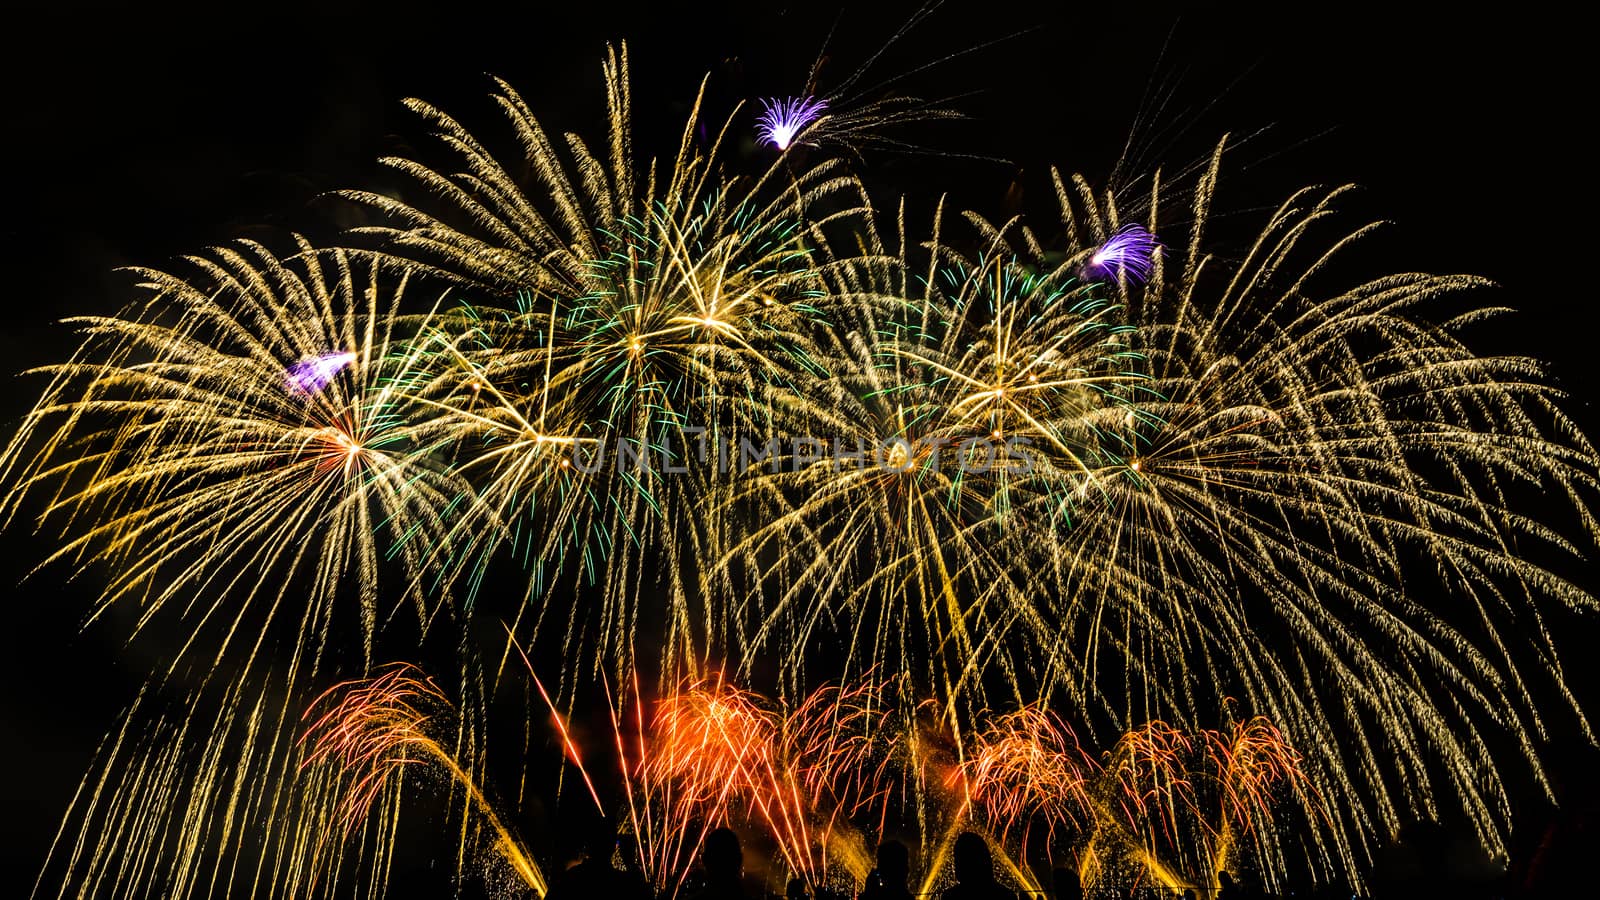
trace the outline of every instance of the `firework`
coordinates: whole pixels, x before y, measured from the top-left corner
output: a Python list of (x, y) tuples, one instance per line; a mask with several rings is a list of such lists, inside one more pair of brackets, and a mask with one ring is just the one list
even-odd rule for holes
[[(858, 187), (834, 159), (795, 169), (777, 163), (752, 178), (727, 178), (718, 162), (731, 118), (702, 153), (693, 134), (704, 122), (697, 97), (676, 156), (659, 163), (633, 156), (627, 55), (613, 51), (605, 68), (608, 134), (602, 158), (574, 137), (570, 154), (561, 154), (518, 94), (502, 82), (497, 97), (528, 157), (505, 166), (478, 150), (478, 140), (447, 116), (418, 100), (411, 103), (462, 155), (469, 175), (456, 178), (401, 159), (388, 163), (425, 185), (442, 186), (447, 208), (439, 217), (377, 194), (350, 193), (405, 225), (375, 231), (385, 242), (386, 262), (519, 299), (514, 307), (479, 306), (439, 320), (422, 352), (445, 360), (414, 394), (430, 408), (432, 426), (456, 435), (459, 469), (482, 486), (465, 500), (450, 577), (465, 575), (474, 586), (498, 552), (509, 549), (528, 568), (530, 601), (518, 609), (516, 622), (566, 619), (562, 644), (595, 648), (573, 659), (609, 663), (620, 681), (631, 668), (634, 631), (643, 615), (661, 616), (663, 684), (694, 673), (682, 650), (723, 629), (717, 609), (704, 606), (701, 559), (716, 559), (725, 522), (705, 499), (717, 474), (704, 448), (737, 430), (738, 398), (813, 375), (806, 345), (823, 273), (830, 264), (824, 230), (858, 220), (866, 208)], [(600, 585), (599, 601), (586, 598), (568, 615), (554, 614), (550, 585), (565, 577), (568, 584)], [(645, 611), (636, 602), (647, 557), (649, 570), (661, 572), (669, 602)], [(510, 173), (525, 164), (537, 174), (537, 190), (520, 187)], [(444, 220), (477, 223), (459, 231)]]
[(1115, 815), (1145, 847), (1179, 843), (1180, 826), (1196, 808), (1195, 786), (1189, 772), (1188, 760), (1193, 750), (1193, 740), (1181, 730), (1157, 720), (1126, 733), (1111, 752), (1112, 761), (1106, 766)]
[[(886, 823), (895, 778), (891, 770), (905, 737), (897, 722), (895, 705), (888, 695), (889, 684), (866, 680), (854, 685), (823, 685), (806, 696), (785, 718), (783, 753), (812, 809), (829, 810), (830, 825), (872, 814), (880, 832)], [(829, 843), (825, 834), (821, 844)]]
[(495, 810), (474, 779), (430, 733), (429, 705), (446, 705), (445, 697), (437, 686), (410, 666), (398, 665), (377, 676), (335, 686), (316, 701), (306, 713), (307, 719), (321, 711), (307, 726), (301, 742), (309, 742), (310, 750), (301, 763), (302, 770), (330, 765), (345, 785), (340, 815), (347, 832), (367, 819), (377, 798), (387, 789), (393, 789), (405, 769), (418, 764), (442, 767), (465, 792), (472, 808), (484, 817), (494, 838), (494, 848), (528, 888), (542, 898), (548, 891), (544, 877), (519, 840), (504, 826)]
[[(346, 768), (328, 757), (312, 761), (301, 732), (303, 676), (265, 666), (230, 679), (213, 675), (193, 689), (151, 679), (104, 743), (74, 800), (43, 869), (37, 893), (46, 897), (55, 878), (62, 898), (95, 891), (118, 896), (188, 896), (239, 892), (273, 899), (383, 891), (394, 863), (395, 837), (406, 795), (418, 782), (399, 779), (399, 763), (385, 773), (378, 724), (387, 722), (390, 746), (410, 762), (445, 765), (427, 754), (444, 748), (424, 742), (427, 718), (419, 704), (434, 699), (431, 682), (413, 695), (390, 674), (365, 695), (369, 731), (361, 732), (354, 702), (345, 706), (346, 716), (318, 723), (339, 734), (352, 758), (363, 752), (368, 766)], [(514, 843), (496, 847), (498, 856), (518, 872)], [(450, 762), (462, 775), (451, 783), (472, 792), (465, 770)], [(473, 834), (463, 821), (462, 852)]]
[[(1371, 830), (1391, 830), (1410, 801), (1394, 793), (1394, 774), (1437, 802), (1453, 797), (1492, 849), (1500, 847), (1509, 813), (1500, 770), (1485, 771), (1480, 723), (1494, 722), (1521, 743), (1536, 774), (1533, 743), (1541, 731), (1526, 681), (1537, 674), (1564, 692), (1557, 656), (1543, 627), (1509, 626), (1552, 605), (1593, 606), (1588, 594), (1537, 562), (1536, 545), (1564, 555), (1572, 545), (1550, 528), (1518, 515), (1506, 486), (1527, 484), (1568, 500), (1577, 520), (1589, 524), (1596, 456), (1527, 359), (1474, 355), (1455, 329), (1488, 314), (1473, 305), (1433, 326), (1429, 311), (1485, 287), (1479, 278), (1398, 274), (1340, 289), (1318, 276), (1367, 229), (1327, 234), (1341, 190), (1298, 192), (1274, 213), (1247, 253), (1231, 265), (1208, 255), (1202, 242), (1221, 157), (1220, 149), (1195, 189), (1188, 247), (1172, 268), (1159, 261), (1146, 284), (1118, 280), (1145, 380), (1127, 405), (1093, 414), (1118, 455), (1085, 475), (1073, 527), (1030, 559), (1037, 579), (1053, 583), (1049, 663), (1060, 695), (1122, 723), (1160, 715), (1178, 723), (1215, 719), (1229, 694), (1271, 718), (1300, 753), (1330, 815), (1306, 817), (1307, 858), (1337, 879), (1357, 871)], [(1119, 214), (1110, 199), (1059, 178), (1063, 231), (1087, 245), (1050, 270), (1074, 269), (1106, 241)], [(1511, 633), (1526, 635), (1541, 669), (1524, 669), (1505, 642)], [(1157, 201), (1144, 217), (1152, 230), (1166, 208)], [(1427, 590), (1451, 600), (1424, 606), (1416, 600)], [(1108, 670), (1125, 689), (1101, 694)]]
[(1087, 276), (1096, 278), (1125, 279), (1138, 283), (1148, 281), (1162, 247), (1155, 235), (1141, 224), (1131, 223), (1120, 227), (1092, 253), (1084, 267)]
[(940, 153), (937, 149), (911, 143), (896, 134), (902, 125), (965, 118), (951, 98), (929, 100), (904, 93), (899, 89), (911, 72), (924, 72), (990, 45), (984, 42), (938, 59), (928, 60), (911, 71), (881, 77), (873, 72), (891, 48), (937, 10), (930, 4), (912, 13), (858, 68), (832, 83), (824, 94), (817, 84), (823, 80), (825, 64), (834, 58), (826, 53), (820, 53), (805, 79), (806, 95), (764, 99), (756, 130), (757, 141), (780, 150), (780, 154), (803, 135), (802, 144), (820, 150), (836, 150), (861, 160), (867, 150), (909, 153)]
[(1028, 706), (998, 717), (974, 739), (974, 747), (963, 773), (971, 801), (981, 808), (994, 833), (1003, 837), (1023, 825), (1021, 856), (1026, 856), (1027, 839), (1026, 826), (1036, 817), (1046, 825), (1045, 841), (1053, 843), (1058, 836), (1074, 836), (1094, 816), (1090, 788), (1099, 766), (1080, 746), (1073, 731), (1055, 716), (1037, 706)]
[[(1281, 794), (1290, 794), (1302, 809), (1320, 815), (1325, 807), (1303, 764), (1303, 758), (1274, 723), (1262, 716), (1238, 724), (1229, 732), (1205, 732), (1219, 810), (1216, 816), (1214, 844), (1210, 857), (1212, 877), (1228, 868), (1245, 840), (1253, 841), (1258, 854), (1271, 858), (1282, 852), (1271, 836), (1274, 809)], [(1276, 865), (1263, 866), (1270, 873), (1283, 869), (1280, 860)]]
[[(296, 616), (296, 656), (315, 657), (334, 620), (340, 595), (353, 598), (367, 652), (385, 602), (412, 601), (422, 622), (429, 616), (422, 594), (409, 588), (449, 531), (442, 513), (467, 486), (428, 456), (432, 440), (408, 421), (397, 386), (410, 376), (396, 353), (395, 312), (405, 285), (357, 287), (359, 276), (342, 253), (319, 256), (303, 243), (294, 262), (281, 262), (260, 245), (245, 244), (193, 259), (193, 277), (140, 269), (148, 299), (121, 317), (77, 319), (87, 338), (72, 362), (42, 370), (52, 382), (5, 452), (3, 473), (15, 486), (4, 512), (14, 516), (31, 497), (48, 498), (39, 526), (57, 526), (67, 539), (49, 561), (107, 567), (112, 574), (95, 616), (119, 601), (139, 603), (139, 627), (171, 608), (197, 636), (217, 630), (215, 658), (254, 659), (280, 616)], [(400, 576), (387, 596), (380, 599), (378, 573), (390, 567)], [(358, 348), (332, 355), (322, 352), (329, 345)], [(241, 640), (250, 645), (236, 658), (231, 645)], [(297, 389), (285, 391), (285, 371)]]
[(1265, 717), (1256, 717), (1235, 727), (1231, 734), (1208, 732), (1209, 743), (1208, 750), (1216, 766), (1218, 782), (1223, 786), (1224, 820), (1243, 829), (1252, 828), (1259, 816), (1271, 813), (1270, 796), (1275, 787), (1286, 784), (1295, 790), (1305, 790), (1306, 777), (1301, 764), (1301, 755), (1290, 745), (1280, 729)]
[[(405, 378), (394, 312), (405, 283), (363, 278), (343, 254), (316, 255), (302, 242), (300, 255), (286, 263), (252, 243), (194, 258), (189, 276), (140, 269), (145, 300), (120, 316), (77, 320), (87, 336), (73, 361), (43, 370), (52, 382), (5, 451), (3, 471), (11, 485), (7, 516), (45, 500), (39, 527), (59, 529), (64, 543), (49, 561), (110, 573), (94, 617), (117, 605), (137, 610), (136, 632), (161, 617), (191, 636), (153, 675), (115, 744), (80, 792), (81, 842), (97, 852), (51, 858), (68, 866), (62, 890), (103, 878), (105, 861), (127, 858), (142, 838), (165, 849), (119, 877), (130, 892), (149, 884), (197, 885), (260, 869), (293, 894), (327, 872), (301, 824), (319, 820), (303, 799), (328, 789), (298, 786), (292, 744), (296, 699), (316, 676), (330, 647), (345, 657), (342, 635), (354, 636), (357, 665), (365, 661), (388, 604), (411, 603), (424, 624), (436, 609), (415, 587), (426, 560), (448, 533), (442, 513), (465, 484), (427, 456), (428, 438), (406, 423), (394, 386)], [(232, 843), (219, 854), (194, 841), (156, 839), (175, 827), (217, 835), (248, 826), (260, 840)], [(286, 374), (303, 373), (316, 390), (286, 389)], [(86, 830), (97, 821), (125, 821), (127, 829)], [(200, 676), (169, 682), (185, 662)], [(329, 356), (327, 347), (356, 348)]]
[(338, 373), (355, 361), (355, 354), (347, 352), (325, 354), (321, 356), (297, 362), (290, 366), (286, 374), (286, 382), (289, 390), (305, 394), (316, 393), (325, 388)]
[(694, 685), (657, 703), (650, 777), (659, 783), (670, 783), (678, 788), (681, 822), (701, 821), (709, 827), (726, 822), (734, 813), (759, 820), (774, 839), (788, 869), (810, 879), (815, 869), (810, 813), (780, 752), (781, 717), (750, 692), (735, 689), (720, 680)]
[[(342, 812), (347, 828), (360, 822), (369, 814), (374, 801), (390, 777), (397, 777), (400, 767), (422, 761), (415, 753), (440, 756), (438, 746), (426, 733), (429, 717), (422, 707), (426, 701), (444, 702), (444, 694), (429, 680), (413, 676), (402, 666), (364, 682), (336, 685), (314, 703), (311, 711), (322, 705), (329, 708), (307, 726), (303, 741), (314, 738), (311, 752), (302, 763), (302, 768), (332, 760), (349, 774), (352, 782)], [(337, 702), (328, 702), (338, 694)]]
[(781, 100), (775, 99), (762, 101), (763, 111), (758, 120), (757, 135), (759, 140), (781, 151), (787, 149), (795, 139), (822, 116), (828, 107), (826, 101), (808, 97), (795, 97)]
[[(577, 136), (555, 141), (509, 85), (496, 93), (524, 156), (504, 165), (444, 112), (411, 102), (457, 156), (462, 175), (389, 160), (437, 200), (437, 213), (370, 192), (347, 195), (388, 216), (378, 252), (300, 251), (287, 262), (250, 243), (195, 257), (188, 276), (141, 270), (146, 300), (118, 316), (78, 320), (87, 337), (0, 455), (7, 521), (34, 513), (63, 539), (49, 561), (111, 574), (93, 617), (118, 603), (139, 604), (136, 631), (171, 616), (193, 635), (165, 666), (194, 663), (221, 715), (162, 706), (148, 735), (130, 726), (110, 746), (105, 777), (87, 781), (65, 891), (115, 878), (180, 896), (252, 867), (294, 892), (336, 868), (307, 851), (309, 829), (342, 822), (376, 831), (377, 861), (406, 770), (442, 766), (490, 819), (483, 793), (429, 732), (436, 692), (408, 674), (348, 686), (298, 746), (288, 703), (346, 655), (366, 674), (386, 611), (410, 604), (423, 633), (443, 608), (474, 621), (491, 566), (512, 559), (526, 577), (512, 633), (560, 643), (568, 711), (582, 670), (634, 681), (635, 750), (613, 716), (634, 822), (655, 822), (641, 847), (659, 884), (676, 883), (706, 828), (735, 820), (768, 833), (790, 870), (812, 877), (852, 816), (888, 819), (891, 760), (912, 759), (916, 783), (944, 763), (964, 787), (949, 835), (971, 804), (1003, 841), (1042, 821), (1049, 833), (1088, 832), (1085, 854), (1171, 885), (1202, 883), (1247, 849), (1270, 871), (1290, 857), (1267, 828), (1291, 821), (1316, 876), (1355, 880), (1373, 839), (1415, 806), (1459, 806), (1490, 851), (1502, 850), (1511, 810), (1486, 734), (1495, 722), (1540, 777), (1534, 679), (1565, 689), (1545, 611), (1596, 603), (1556, 570), (1588, 546), (1519, 512), (1520, 495), (1559, 497), (1590, 536), (1600, 461), (1532, 360), (1474, 355), (1460, 332), (1492, 313), (1465, 299), (1485, 285), (1474, 277), (1398, 274), (1340, 286), (1343, 256), (1369, 229), (1331, 231), (1340, 190), (1295, 193), (1232, 260), (1207, 252), (1221, 149), (1174, 211), (1170, 183), (1130, 197), (1055, 175), (1060, 217), (1046, 228), (967, 215), (968, 234), (949, 235), (941, 208), (927, 236), (879, 219), (843, 160), (823, 155), (889, 107), (808, 98), (768, 107), (768, 139), (781, 149), (803, 140), (819, 152), (765, 159), (754, 177), (735, 177), (723, 149), (734, 117), (706, 130), (698, 95), (674, 157), (641, 161), (633, 152), (626, 52), (606, 60), (607, 133), (598, 153)], [(680, 470), (695, 428), (718, 448), (731, 437), (811, 436), (754, 462)], [(813, 688), (819, 661), (841, 685), (884, 671), (901, 697), (928, 698), (938, 727), (889, 728), (880, 688)], [(466, 287), (487, 301), (424, 317), (400, 315), (401, 287), (419, 277)], [(212, 854), (174, 829), (227, 838), (250, 819), (281, 828), (284, 842)], [(725, 658), (740, 681), (773, 669), (794, 709), (705, 675), (707, 658)], [(637, 657), (653, 650), (668, 695), (645, 722)], [(1100, 776), (1050, 710), (1059, 710), (1110, 751)], [(1233, 720), (1232, 699), (1261, 718), (1212, 734), (1195, 723)], [(605, 452), (661, 461), (636, 468), (585, 462)], [(1001, 696), (1021, 710), (995, 720), (984, 711)], [(478, 675), (474, 649), (462, 642), (461, 671)], [(285, 812), (297, 776), (312, 786)], [(290, 660), (269, 679), (269, 650)]]
[[(898, 749), (904, 738), (880, 682), (821, 687), (792, 708), (714, 678), (686, 684), (657, 700), (648, 716), (635, 679), (631, 698), (612, 698), (609, 707), (620, 785), (627, 806), (621, 815), (634, 835), (641, 867), (660, 891), (679, 891), (711, 829), (727, 825), (748, 830), (776, 849), (783, 867), (766, 873), (779, 886), (792, 874), (817, 883), (839, 873), (859, 883), (870, 867), (870, 855), (856, 822), (869, 816), (882, 829), (895, 784), (904, 780)], [(566, 757), (579, 769), (599, 812), (610, 815), (594, 788), (582, 748), (573, 740), (541, 684), (541, 696), (553, 715)]]

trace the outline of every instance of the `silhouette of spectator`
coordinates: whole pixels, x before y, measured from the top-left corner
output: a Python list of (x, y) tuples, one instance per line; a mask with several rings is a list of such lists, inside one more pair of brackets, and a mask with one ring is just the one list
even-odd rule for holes
[(1195, 890), (1192, 888), (1186, 888), (1182, 895), (1182, 900), (1197, 900), (1197, 896)]
[(1015, 895), (1001, 886), (995, 876), (993, 861), (988, 845), (981, 836), (971, 832), (965, 832), (957, 838), (952, 853), (957, 884), (942, 893), (943, 900), (1015, 900)]
[(700, 891), (692, 895), (693, 900), (745, 900), (747, 896), (741, 883), (743, 870), (742, 849), (737, 835), (730, 828), (722, 827), (713, 831), (706, 837), (702, 853), (702, 862), (704, 870), (704, 884)]
[(1064, 868), (1058, 868), (1053, 871), (1053, 888), (1052, 895), (1055, 900), (1083, 900), (1084, 895), (1078, 873), (1070, 869)]
[(902, 843), (893, 839), (881, 842), (877, 849), (877, 866), (869, 875), (864, 889), (860, 895), (860, 900), (909, 900), (912, 896), (907, 886), (909, 878), (909, 849)]
[(603, 820), (583, 835), (582, 858), (579, 863), (561, 874), (552, 887), (546, 900), (586, 900), (598, 896), (622, 896), (622, 874), (611, 865), (611, 858), (616, 846), (614, 829)]
[(788, 883), (785, 895), (786, 900), (809, 900), (805, 882), (797, 877), (793, 877)]
[(1215, 900), (1242, 900), (1244, 892), (1234, 879), (1230, 873), (1225, 870), (1218, 873), (1219, 889), (1215, 896)]
[(631, 834), (617, 836), (616, 848), (622, 863), (622, 869), (618, 874), (619, 896), (625, 900), (654, 900), (654, 891), (639, 865), (640, 860), (637, 839)]

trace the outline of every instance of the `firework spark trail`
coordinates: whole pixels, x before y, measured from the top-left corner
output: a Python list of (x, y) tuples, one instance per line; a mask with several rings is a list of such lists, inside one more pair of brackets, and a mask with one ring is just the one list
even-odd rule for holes
[[(1069, 858), (1084, 887), (1122, 890), (1134, 884), (1156, 883), (1174, 891), (1203, 885), (1215, 891), (1218, 874), (1228, 861), (1280, 866), (1286, 862), (1261, 845), (1244, 846), (1242, 832), (1230, 832), (1227, 816), (1243, 816), (1258, 824), (1272, 819), (1274, 811), (1290, 800), (1301, 809), (1320, 810), (1321, 800), (1312, 794), (1296, 753), (1273, 723), (1259, 716), (1228, 731), (1187, 731), (1158, 721), (1146, 723), (1119, 736), (1101, 763), (1055, 715), (1034, 704), (1003, 713), (981, 712), (973, 722), (966, 759), (956, 760), (951, 736), (930, 734), (928, 739), (945, 746), (944, 792), (923, 792), (914, 802), (931, 807), (923, 833), (929, 863), (920, 891), (934, 892), (943, 878), (952, 844), (963, 831), (978, 830), (1021, 888), (1040, 890), (1032, 863)], [(1030, 850), (1030, 831), (1038, 823), (1047, 827), (1043, 842)]]
[(669, 817), (675, 807), (671, 785), (658, 785), (647, 776), (650, 771), (642, 693), (636, 674), (632, 680), (633, 740), (631, 746), (623, 734), (627, 708), (620, 697), (613, 700), (607, 683), (607, 702), (618, 759), (618, 772), (627, 802), (629, 822), (636, 839), (640, 865), (658, 891), (677, 890), (687, 872), (687, 861), (696, 857), (707, 832), (704, 823), (697, 829), (684, 822), (674, 827)]
[[(1020, 884), (1033, 885), (1026, 835), (1013, 845), (1017, 824), (1047, 822), (1050, 842), (1084, 840), (1078, 855), (1090, 883), (1103, 876), (1097, 857), (1129, 860), (1140, 874), (1172, 887), (1212, 883), (1233, 849), (1230, 817), (1269, 822), (1279, 786), (1304, 782), (1296, 754), (1273, 724), (1257, 716), (1228, 732), (1204, 731), (1194, 738), (1158, 721), (1124, 734), (1101, 771), (1060, 720), (1035, 706), (988, 717), (973, 741), (974, 757), (951, 771), (966, 787), (952, 795), (945, 836), (929, 875), (937, 878), (944, 846), (968, 824), (968, 802), (983, 810), (995, 848)], [(648, 730), (635, 684), (632, 751), (616, 704), (610, 714), (623, 784), (644, 870), (663, 891), (680, 887), (707, 832), (718, 824), (750, 823), (775, 840), (791, 871), (817, 880), (828, 867), (828, 846), (838, 838), (859, 839), (841, 805), (854, 796), (876, 796), (886, 780), (906, 777), (906, 757), (864, 748), (901, 740), (879, 682), (822, 688), (785, 713), (748, 691), (715, 680), (687, 685), (661, 700)], [(378, 678), (330, 690), (341, 702), (324, 708), (303, 739), (315, 747), (303, 769), (336, 757), (347, 778), (341, 817), (347, 828), (363, 820), (372, 797), (403, 767), (421, 761), (442, 764), (463, 784), (476, 807), (499, 828), (491, 806), (445, 750), (427, 736), (423, 703), (442, 699), (437, 689), (402, 666)], [(584, 772), (581, 752), (556, 716), (564, 753)], [(1217, 838), (1210, 859), (1196, 856), (1183, 840)], [(521, 847), (503, 833), (506, 857), (516, 865)], [(1213, 790), (1217, 815), (1212, 821), (1201, 793)], [(851, 785), (871, 785), (873, 790), (857, 794)], [(822, 825), (809, 831), (794, 827), (809, 822)], [(590, 797), (606, 812), (591, 784)], [(844, 862), (852, 878), (864, 876)]]
[[(579, 749), (571, 737), (565, 719), (555, 705), (544, 685), (535, 672), (531, 661), (521, 647), (515, 645), (515, 636), (510, 627), (502, 622), (507, 634), (508, 640), (512, 643), (530, 678), (533, 682), (542, 700), (551, 713), (552, 720), (556, 727), (561, 741), (565, 758), (571, 761), (578, 770), (587, 790), (597, 809), (604, 815), (607, 811), (583, 762)], [(610, 699), (608, 690), (608, 703)]]
[(888, 824), (892, 795), (901, 777), (894, 769), (901, 755), (906, 736), (889, 694), (894, 681), (877, 681), (870, 674), (854, 684), (823, 684), (783, 712), (780, 751), (785, 781), (790, 785), (799, 809), (813, 823), (809, 844), (817, 853), (812, 879), (821, 880), (832, 867), (840, 868), (855, 882), (864, 882), (873, 864), (860, 822), (880, 834)]

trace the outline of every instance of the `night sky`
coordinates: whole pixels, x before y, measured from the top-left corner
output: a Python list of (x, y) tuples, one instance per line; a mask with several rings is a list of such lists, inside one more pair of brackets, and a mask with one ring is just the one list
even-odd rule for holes
[[(1221, 134), (1254, 135), (1225, 164), (1219, 204), (1232, 214), (1260, 210), (1304, 183), (1361, 183), (1351, 212), (1395, 223), (1365, 251), (1370, 273), (1396, 269), (1475, 272), (1501, 284), (1491, 299), (1519, 314), (1481, 339), (1483, 350), (1521, 352), (1549, 361), (1577, 419), (1599, 436), (1591, 264), (1592, 146), (1576, 134), (1589, 127), (1592, 50), (1579, 47), (1580, 28), (1547, 18), (1385, 17), (1401, 5), (1311, 12), (1287, 3), (1265, 18), (1198, 5), (1181, 14), (1138, 4), (1032, 4), (993, 0), (951, 0), (886, 54), (867, 77), (868, 84), (989, 41), (999, 41), (909, 77), (907, 91), (953, 98), (969, 121), (925, 124), (907, 135), (929, 151), (905, 157), (867, 155), (864, 172), (880, 204), (901, 193), (926, 206), (942, 186), (958, 203), (994, 213), (1047, 200), (1049, 165), (1103, 178), (1130, 143), (1143, 159), (1181, 166), (1206, 155)], [(396, 183), (375, 164), (379, 156), (427, 145), (426, 130), (399, 102), (419, 95), (497, 142), (507, 136), (488, 98), (490, 73), (506, 78), (554, 128), (594, 133), (604, 125), (599, 62), (606, 40), (630, 41), (639, 147), (668, 152), (703, 72), (715, 73), (711, 101), (718, 118), (739, 98), (796, 93), (832, 29), (821, 81), (825, 87), (857, 69), (916, 9), (904, 3), (647, 4), (647, 13), (598, 0), (547, 13), (540, 2), (474, 10), (466, 3), (439, 4), (425, 14), (256, 6), (194, 14), (78, 11), (8, 28), (0, 61), (5, 102), (3, 259), (6, 323), (0, 330), (3, 368), (13, 373), (65, 357), (74, 342), (61, 317), (112, 312), (130, 295), (121, 265), (166, 265), (177, 255), (237, 236), (281, 236), (287, 228), (326, 240), (361, 219), (325, 191)], [(51, 545), (16, 522), (0, 537), (0, 576), (10, 599), (0, 623), (6, 798), (0, 821), (0, 895), (28, 888), (95, 748), (154, 662), (172, 651), (157, 640), (125, 644), (126, 616), (80, 629), (96, 584), (69, 584), (57, 568), (21, 580)], [(1594, 838), (1600, 807), (1596, 758), (1557, 711), (1549, 760), (1566, 807), (1557, 813), (1526, 788), (1514, 841), (1523, 859), (1550, 841), (1554, 871), (1576, 871), (1574, 847)], [(1600, 618), (1557, 617), (1575, 691), (1590, 710), (1600, 710), (1593, 649)], [(10, 380), (0, 410), (8, 430), (36, 398), (41, 380)], [(1134, 127), (1142, 97), (1166, 96), (1145, 121)]]

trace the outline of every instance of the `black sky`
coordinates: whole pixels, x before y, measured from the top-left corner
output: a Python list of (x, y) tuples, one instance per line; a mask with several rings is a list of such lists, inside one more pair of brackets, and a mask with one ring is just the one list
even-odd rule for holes
[[(592, 131), (601, 126), (600, 55), (606, 40), (628, 39), (633, 56), (641, 134), (668, 144), (703, 71), (717, 71), (716, 100), (797, 92), (832, 27), (834, 33), (823, 83), (854, 70), (914, 11), (905, 3), (650, 4), (645, 11), (597, 0), (546, 10), (546, 4), (437, 4), (425, 12), (245, 6), (191, 13), (75, 10), (9, 26), (0, 55), (5, 130), (0, 251), (7, 318), (0, 328), (0, 367), (15, 372), (63, 357), (72, 343), (60, 317), (114, 311), (128, 294), (117, 265), (162, 264), (213, 242), (285, 228), (332, 236), (348, 211), (319, 197), (328, 190), (387, 184), (375, 158), (425, 142), (426, 132), (398, 101), (417, 95), (455, 113), (471, 127), (499, 135), (487, 72), (505, 77), (556, 127)], [(1593, 363), (1592, 164), (1592, 54), (1576, 24), (1509, 8), (1492, 16), (1398, 14), (1401, 4), (1366, 9), (1279, 4), (1267, 15), (1196, 3), (1182, 13), (1143, 5), (951, 0), (883, 58), (880, 78), (989, 40), (1020, 34), (920, 74), (908, 83), (925, 94), (957, 95), (972, 121), (922, 129), (916, 138), (943, 151), (1010, 158), (1011, 164), (932, 158), (866, 160), (877, 188), (931, 202), (931, 177), (968, 205), (997, 210), (1014, 182), (1042, 196), (1049, 163), (1102, 177), (1121, 153), (1142, 95), (1170, 86), (1174, 100), (1154, 117), (1161, 138), (1146, 129), (1140, 143), (1162, 161), (1181, 164), (1206, 153), (1220, 135), (1268, 131), (1239, 150), (1224, 175), (1223, 205), (1238, 209), (1269, 203), (1300, 183), (1359, 182), (1358, 210), (1396, 223), (1374, 250), (1373, 266), (1486, 274), (1504, 286), (1494, 299), (1520, 312), (1492, 344), (1547, 359), (1590, 433), (1600, 433), (1600, 378)], [(124, 644), (122, 623), (78, 630), (94, 586), (70, 586), (52, 569), (8, 591), (0, 629), (5, 814), (0, 815), (0, 885), (28, 886), (99, 740), (164, 648)], [(49, 547), (15, 524), (0, 536), (0, 581), (13, 586)], [(33, 401), (38, 380), (7, 380), (0, 411), (8, 429)], [(1578, 656), (1600, 632), (1592, 616), (1566, 642)], [(1575, 801), (1592, 811), (1596, 802), (1592, 786)]]

